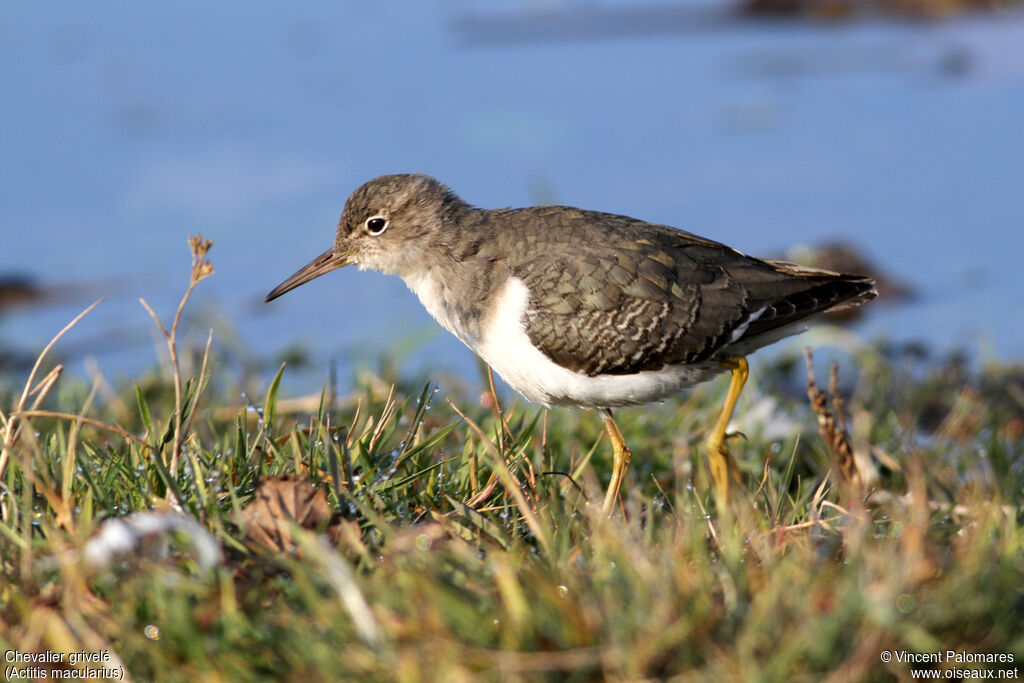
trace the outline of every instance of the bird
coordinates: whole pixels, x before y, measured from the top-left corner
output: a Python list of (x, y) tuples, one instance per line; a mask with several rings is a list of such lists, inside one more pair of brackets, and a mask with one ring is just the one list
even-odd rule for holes
[(868, 277), (805, 267), (778, 260), (753, 258), (721, 243), (678, 229), (616, 214), (562, 206), (485, 209), (467, 203), (441, 182), (425, 174), (398, 174), (376, 177), (356, 189), (345, 203), (332, 246), (282, 282), (265, 297), (268, 302), (328, 272), (348, 265), (399, 276), (437, 322), (484, 360), (511, 388), (533, 403), (598, 409), (612, 446), (612, 470), (601, 513), (612, 515), (632, 454), (613, 418), (613, 409), (660, 400), (728, 371), (731, 377), (724, 403), (704, 442), (717, 501), (729, 501), (730, 481), (740, 482), (739, 471), (726, 445), (726, 430), (749, 372), (748, 354), (803, 329), (803, 322), (814, 316), (863, 304), (876, 296), (874, 281)]

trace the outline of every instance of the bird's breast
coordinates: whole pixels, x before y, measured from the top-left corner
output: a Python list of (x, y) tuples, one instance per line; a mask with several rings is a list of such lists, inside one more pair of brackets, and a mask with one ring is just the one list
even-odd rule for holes
[(480, 329), (480, 317), (473, 304), (467, 303), (467, 299), (459, 297), (449, 283), (449, 279), (442, 275), (432, 272), (422, 272), (403, 277), (409, 289), (415, 293), (424, 307), (438, 323), (474, 351), (478, 351), (481, 336)]

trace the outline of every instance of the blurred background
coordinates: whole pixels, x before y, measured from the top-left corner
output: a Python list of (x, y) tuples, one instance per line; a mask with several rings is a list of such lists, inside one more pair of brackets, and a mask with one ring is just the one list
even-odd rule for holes
[(49, 338), (93, 299), (108, 298), (57, 347), (73, 370), (93, 357), (110, 377), (125, 377), (153, 365), (157, 338), (140, 296), (168, 322), (188, 282), (188, 234), (199, 232), (216, 242), (210, 256), (217, 273), (196, 288), (188, 324), (198, 339), (215, 328), (215, 344), (266, 378), (286, 356), (319, 380), (333, 362), (342, 381), (354, 367), (392, 352), (411, 369), (466, 371), (474, 367), (471, 353), (437, 327), (399, 279), (346, 268), (267, 305), (262, 299), (271, 288), (329, 246), (345, 197), (361, 183), (383, 173), (422, 172), (435, 175), (471, 203), (486, 207), (557, 203), (636, 216), (690, 230), (759, 256), (860, 259), (885, 276), (886, 295), (857, 324), (858, 335), (1001, 359), (1024, 359), (1024, 267), (1024, 15), (1019, 4), (964, 5), (956, 0), (768, 0), (659, 3), (596, 1), (215, 3), (181, 0), (173, 3), (4, 3), (0, 9), (0, 362), (11, 368), (31, 361)]

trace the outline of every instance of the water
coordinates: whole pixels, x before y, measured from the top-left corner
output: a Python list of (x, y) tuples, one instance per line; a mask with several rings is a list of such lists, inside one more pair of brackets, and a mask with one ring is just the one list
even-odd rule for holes
[(465, 18), (526, 11), (520, 3), (360, 3), (312, 2), (295, 9), (264, 1), (221, 7), (195, 0), (177, 3), (5, 4), (0, 23), (0, 199), (3, 240), (0, 273), (25, 273), (62, 294), (47, 306), (12, 311), (0, 318), (0, 346), (33, 354), (78, 311), (99, 294), (109, 298), (58, 347), (77, 361), (91, 354), (110, 375), (126, 375), (152, 364), (162, 346), (137, 298), (144, 297), (168, 324), (188, 278), (187, 236), (197, 231), (214, 240), (215, 275), (198, 286), (189, 310), (201, 314), (191, 328), (200, 344), (212, 325), (218, 346), (257, 359), (297, 345), (309, 349), (312, 392), (335, 360), (341, 377), (387, 350), (399, 348), (404, 371), (443, 368), (476, 377), (471, 354), (437, 328), (398, 279), (349, 269), (329, 275), (265, 306), (265, 293), (328, 246), (346, 195), (361, 183), (380, 173), (418, 171), (437, 175), (473, 204), (492, 207), (557, 202), (622, 213), (689, 229), (755, 254), (775, 254), (794, 244), (843, 239), (862, 247), (881, 266), (919, 290), (913, 304), (876, 308), (860, 332), (1019, 359), (1024, 357), (1024, 316), (1018, 315), (1024, 207), (1024, 15), (978, 16), (942, 22), (757, 23), (723, 20), (673, 31), (567, 39), (554, 35), (495, 42)]

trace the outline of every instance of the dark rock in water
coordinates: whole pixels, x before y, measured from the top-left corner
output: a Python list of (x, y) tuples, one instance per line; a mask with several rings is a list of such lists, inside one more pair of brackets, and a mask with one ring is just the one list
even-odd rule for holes
[(30, 305), (38, 302), (45, 298), (45, 290), (37, 284), (32, 277), (24, 274), (0, 274), (0, 311), (16, 307)]

